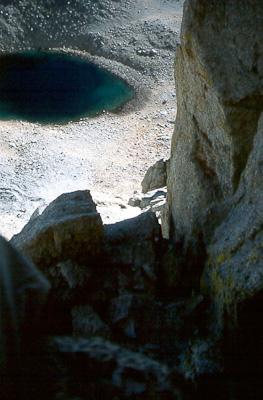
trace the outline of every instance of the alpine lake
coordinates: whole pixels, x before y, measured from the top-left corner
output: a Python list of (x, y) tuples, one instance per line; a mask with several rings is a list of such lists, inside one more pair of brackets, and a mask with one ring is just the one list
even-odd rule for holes
[(49, 51), (24, 51), (0, 56), (0, 120), (24, 120), (30, 122), (36, 122), (44, 124), (55, 123), (62, 124), (85, 117), (93, 117), (105, 111), (114, 111), (133, 97), (134, 93), (133, 89), (121, 79), (91, 62), (71, 55)]

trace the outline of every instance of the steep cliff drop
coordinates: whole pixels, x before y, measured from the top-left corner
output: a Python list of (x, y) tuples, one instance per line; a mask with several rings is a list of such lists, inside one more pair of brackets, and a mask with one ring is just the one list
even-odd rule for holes
[[(21, 232), (12, 238), (12, 244), (29, 257), (52, 282), (46, 321), (47, 334), (52, 337), (50, 351), (56, 363), (51, 376), (55, 378), (54, 398), (69, 399), (125, 399), (130, 398), (162, 400), (172, 399), (259, 400), (263, 398), (262, 380), (263, 376), (263, 204), (262, 165), (263, 143), (263, 109), (262, 84), (263, 80), (262, 33), (263, 5), (260, 0), (249, 2), (234, 0), (187, 0), (185, 4), (180, 46), (176, 54), (175, 70), (178, 104), (178, 111), (172, 145), (171, 159), (165, 168), (168, 178), (168, 195), (163, 221), (163, 231), (168, 240), (161, 238), (160, 227), (153, 213), (144, 213), (135, 219), (103, 226), (89, 192), (85, 191), (65, 194), (59, 197), (41, 214), (35, 213)], [(98, 39), (97, 44), (103, 53), (103, 42)], [(148, 174), (154, 176), (157, 166)], [(138, 49), (141, 58), (146, 54)]]
[[(263, 33), (262, 29), (263, 5), (260, 0), (249, 2), (230, 0), (219, 1), (187, 0), (184, 6), (184, 13), (181, 31), (181, 45), (176, 54), (175, 67), (175, 76), (178, 104), (178, 112), (173, 136), (171, 157), (168, 175), (168, 199), (163, 224), (164, 233), (176, 244), (181, 243), (184, 252), (188, 257), (185, 267), (185, 281), (197, 273), (200, 290), (211, 303), (211, 324), (212, 330), (222, 346), (225, 359), (224, 368), (228, 375), (228, 389), (234, 393), (233, 398), (253, 399), (262, 397), (263, 330), (261, 321), (263, 313), (262, 299), (263, 287), (263, 249), (262, 165), (263, 143), (262, 138), (263, 84), (263, 53), (262, 49)], [(231, 395), (226, 391), (225, 398)]]

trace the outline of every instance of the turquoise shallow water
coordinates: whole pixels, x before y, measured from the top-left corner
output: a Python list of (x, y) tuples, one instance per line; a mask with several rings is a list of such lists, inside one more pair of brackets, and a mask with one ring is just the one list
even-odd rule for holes
[(93, 63), (64, 54), (40, 51), (28, 51), (24, 52), (11, 54), (0, 57), (0, 119), (16, 119), (42, 123), (66, 123), (71, 120), (76, 120), (85, 116), (94, 116), (105, 110), (114, 110), (133, 97), (134, 91), (124, 82), (105, 70), (99, 68)]

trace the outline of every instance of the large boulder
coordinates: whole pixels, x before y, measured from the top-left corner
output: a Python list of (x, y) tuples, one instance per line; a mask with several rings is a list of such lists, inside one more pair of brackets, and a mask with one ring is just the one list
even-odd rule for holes
[(178, 232), (188, 236), (195, 230), (199, 214), (212, 204), (226, 200), (234, 194), (239, 185), (241, 175), (246, 167), (249, 155), (253, 147), (253, 143), (263, 105), (262, 89), (263, 61), (261, 47), (263, 33), (261, 28), (262, 24), (263, 6), (260, 0), (253, 1), (253, 3), (231, 0), (218, 1), (202, 0), (185, 1), (181, 34), (181, 45), (176, 54), (175, 65), (175, 79), (178, 102), (178, 110), (173, 138), (168, 180), (168, 200), (164, 231), (171, 236), (176, 236)]
[[(103, 273), (100, 262), (103, 240), (103, 227), (101, 218), (89, 192), (86, 190), (63, 194), (56, 199), (45, 209), (41, 215), (34, 213), (29, 222), (18, 235), (14, 236), (11, 241), (21, 252), (34, 262), (37, 267), (48, 277), (52, 284), (45, 311), (45, 330), (48, 334), (59, 333), (72, 333), (72, 320), (71, 309), (78, 304), (85, 304), (89, 301), (88, 294), (101, 300), (104, 287)], [(89, 291), (89, 287), (94, 288)]]
[(150, 166), (145, 175), (141, 184), (142, 186), (142, 193), (146, 193), (149, 191), (160, 188), (166, 186), (167, 174), (167, 162), (162, 159), (157, 161), (154, 165)]
[(158, 257), (158, 247), (162, 240), (160, 226), (154, 213), (149, 211), (131, 219), (122, 221), (118, 223), (104, 226), (104, 251), (105, 261), (112, 271), (116, 271), (117, 280), (114, 287), (118, 289), (119, 294), (124, 294), (128, 292), (142, 292), (154, 295), (157, 281)]
[(70, 260), (81, 264), (89, 262), (101, 253), (103, 238), (103, 228), (102, 221), (90, 194), (91, 193), (87, 190), (63, 194), (53, 201), (44, 211), (40, 216), (33, 216), (21, 232), (13, 237), (11, 241), (19, 250), (36, 264), (40, 269), (44, 270), (53, 265)]
[(178, 111), (173, 139), (168, 181), (167, 204), (164, 221), (164, 232), (176, 241), (178, 237), (193, 241), (202, 236), (208, 256), (202, 283), (217, 306), (219, 315), (231, 315), (235, 320), (237, 303), (248, 296), (252, 296), (262, 288), (263, 282), (259, 266), (261, 262), (260, 240), (263, 212), (261, 201), (263, 186), (260, 178), (262, 171), (262, 125), (260, 117), (263, 109), (263, 51), (259, 45), (263, 39), (261, 24), (263, 16), (263, 3), (257, 0), (252, 3), (225, 0), (220, 2), (201, 0), (186, 0), (184, 8), (184, 14), (181, 32), (181, 45), (176, 54), (175, 67), (175, 77), (178, 101)]
[(202, 0), (186, 0), (181, 33), (181, 45), (176, 54), (175, 75), (178, 103), (178, 111), (173, 138), (167, 187), (167, 203), (163, 220), (164, 234), (177, 244), (180, 238), (185, 250), (192, 244), (192, 260), (189, 265), (203, 252), (198, 266), (202, 292), (211, 301), (212, 321), (215, 337), (219, 337), (224, 354), (229, 360), (225, 363), (228, 371), (253, 376), (263, 373), (262, 315), (263, 311), (263, 276), (262, 272), (263, 258), (263, 209), (262, 205), (263, 191), (262, 173), (263, 143), (263, 52), (261, 44), (263, 40), (262, 20), (263, 16), (263, 3), (259, 0), (251, 2), (231, 0), (214, 1)]

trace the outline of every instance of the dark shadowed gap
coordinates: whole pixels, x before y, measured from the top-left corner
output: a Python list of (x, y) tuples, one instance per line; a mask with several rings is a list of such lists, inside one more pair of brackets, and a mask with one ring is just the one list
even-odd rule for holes
[(125, 82), (103, 69), (90, 62), (64, 54), (41, 51), (29, 51), (25, 52), (15, 53), (0, 57), (0, 119), (22, 119), (30, 122), (49, 123), (66, 123), (71, 120), (77, 120), (82, 117), (91, 117), (100, 113), (104, 110), (114, 110), (133, 97), (134, 92)]

